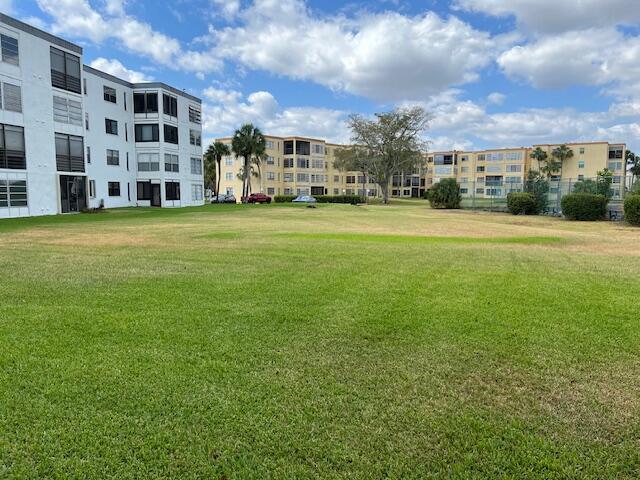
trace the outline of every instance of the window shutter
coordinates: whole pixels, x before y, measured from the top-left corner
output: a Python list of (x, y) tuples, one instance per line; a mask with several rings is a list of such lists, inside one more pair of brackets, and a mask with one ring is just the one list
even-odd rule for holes
[(20, 86), (4, 83), (3, 86), (3, 97), (4, 109), (10, 111), (18, 112), (22, 112), (21, 91)]

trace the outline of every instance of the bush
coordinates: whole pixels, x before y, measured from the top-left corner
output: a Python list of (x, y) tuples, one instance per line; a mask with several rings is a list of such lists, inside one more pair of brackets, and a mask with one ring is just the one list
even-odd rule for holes
[(277, 195), (273, 197), (273, 201), (276, 203), (289, 203), (293, 201), (297, 196), (293, 195)]
[(507, 195), (507, 205), (509, 212), (515, 215), (535, 215), (540, 213), (539, 205), (535, 196), (531, 193), (524, 193), (512, 192)]
[(632, 225), (640, 226), (640, 194), (633, 194), (631, 195), (627, 195), (624, 202), (624, 212), (625, 218), (628, 223)]
[(455, 179), (451, 178), (449, 179), (444, 179), (437, 183), (429, 190), (428, 199), (432, 208), (449, 209), (460, 209), (461, 199), (460, 188)]
[(585, 193), (572, 193), (563, 197), (561, 201), (562, 212), (566, 218), (571, 220), (586, 221), (593, 221), (603, 219), (606, 215), (608, 199), (603, 195)]
[(332, 203), (349, 204), (356, 205), (360, 203), (365, 203), (365, 199), (357, 195), (338, 195), (334, 196), (314, 196), (318, 203)]

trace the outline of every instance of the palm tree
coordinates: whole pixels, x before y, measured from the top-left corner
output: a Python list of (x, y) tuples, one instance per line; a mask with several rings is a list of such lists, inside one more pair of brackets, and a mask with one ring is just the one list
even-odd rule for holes
[(207, 155), (212, 157), (217, 167), (217, 181), (215, 187), (215, 194), (216, 198), (219, 194), (221, 177), (221, 166), (222, 158), (231, 154), (231, 151), (228, 145), (218, 141), (210, 145), (207, 151)]
[(213, 150), (213, 145), (210, 145), (204, 155), (203, 162), (205, 188), (213, 190), (215, 188), (217, 175), (216, 176), (216, 172), (215, 161), (216, 163), (214, 148)]
[(250, 124), (245, 124), (238, 129), (234, 134), (232, 141), (232, 150), (235, 155), (243, 158), (243, 166), (241, 170), (243, 185), (243, 202), (246, 202), (251, 189), (252, 164), (259, 166), (262, 157), (264, 156), (266, 148), (266, 141), (260, 129)]
[(553, 171), (560, 171), (560, 177), (562, 177), (563, 166), (565, 161), (573, 157), (575, 152), (566, 145), (561, 145), (552, 151), (552, 158), (555, 160), (552, 165), (554, 167)]
[(626, 160), (629, 167), (629, 171), (632, 175), (636, 177), (640, 176), (640, 156), (636, 155), (633, 151), (628, 150), (626, 153)]
[(542, 171), (542, 169), (541, 164), (546, 162), (548, 155), (546, 151), (539, 147), (535, 147), (537, 148), (532, 152), (530, 156), (537, 161), (538, 167), (538, 171)]

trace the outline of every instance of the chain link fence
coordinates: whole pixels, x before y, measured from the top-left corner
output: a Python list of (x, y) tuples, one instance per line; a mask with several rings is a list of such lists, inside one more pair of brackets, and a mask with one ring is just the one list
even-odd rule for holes
[(507, 196), (513, 192), (526, 192), (534, 194), (544, 206), (543, 214), (547, 215), (558, 216), (562, 215), (561, 206), (562, 197), (570, 193), (587, 193), (602, 194), (609, 197), (609, 211), (608, 215), (611, 220), (621, 220), (622, 218), (624, 196), (628, 193), (636, 190), (640, 191), (640, 178), (630, 176), (625, 178), (617, 177), (606, 179), (599, 177), (557, 180), (551, 179), (541, 179), (516, 183), (501, 181), (468, 182), (459, 184), (462, 198), (462, 208), (469, 209), (493, 211), (507, 211)]

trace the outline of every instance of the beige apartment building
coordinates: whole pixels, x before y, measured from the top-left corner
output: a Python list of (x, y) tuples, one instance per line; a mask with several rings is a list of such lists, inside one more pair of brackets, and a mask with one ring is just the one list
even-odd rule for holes
[[(561, 144), (547, 144), (522, 147), (473, 151), (462, 151), (432, 152), (425, 154), (425, 162), (413, 172), (407, 172), (393, 176), (390, 192), (392, 197), (411, 198), (422, 197), (424, 191), (445, 178), (455, 178), (460, 185), (462, 196), (480, 198), (504, 198), (510, 192), (521, 190), (529, 170), (540, 168), (530, 154), (539, 146), (549, 154)], [(252, 192), (264, 192), (269, 195), (329, 195), (358, 194), (362, 196), (377, 197), (381, 194), (379, 187), (365, 178), (366, 187), (363, 191), (363, 176), (361, 172), (342, 172), (334, 168), (335, 154), (342, 146), (319, 139), (295, 136), (289, 137), (266, 136), (266, 160), (261, 167), (261, 176), (252, 178)], [(552, 177), (552, 190), (566, 188), (577, 181), (596, 177), (598, 171), (608, 168), (614, 175), (613, 182), (614, 198), (620, 198), (624, 191), (626, 168), (625, 159), (627, 147), (623, 144), (611, 144), (607, 142), (565, 143), (574, 152), (573, 157), (565, 162), (561, 174)], [(243, 160), (232, 155), (223, 159), (222, 166), (221, 191), (239, 197), (242, 191), (242, 182), (239, 178)], [(231, 137), (218, 139), (230, 146)]]
[[(372, 197), (378, 196), (379, 187), (366, 179), (366, 189), (363, 193), (363, 175), (359, 172), (342, 172), (334, 168), (335, 152), (342, 146), (329, 143), (323, 140), (305, 137), (286, 137), (266, 136), (266, 159), (263, 163), (259, 177), (252, 177), (252, 191), (265, 193), (269, 195), (364, 195)], [(231, 155), (224, 158), (222, 162), (221, 192), (235, 195), (238, 199), (242, 192), (242, 182), (239, 176), (244, 160)], [(232, 139), (228, 137), (217, 140), (230, 146)]]

